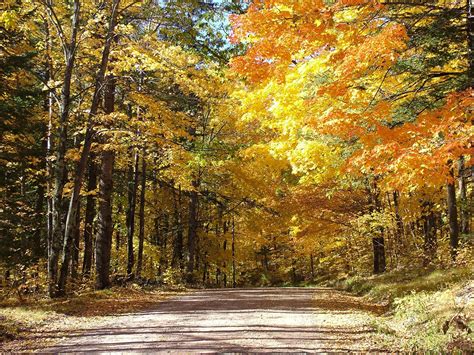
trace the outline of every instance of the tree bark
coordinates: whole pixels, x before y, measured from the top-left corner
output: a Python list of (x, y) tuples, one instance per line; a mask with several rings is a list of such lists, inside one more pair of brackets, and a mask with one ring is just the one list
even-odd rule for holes
[(459, 162), (459, 178), (460, 204), (460, 233), (464, 235), (469, 234), (469, 214), (468, 210), (467, 189), (466, 179), (464, 173), (465, 166), (464, 165), (464, 157), (460, 157)]
[(457, 212), (456, 197), (454, 176), (454, 172), (452, 166), (450, 169), (450, 180), (447, 185), (447, 200), (448, 208), (449, 228), (451, 255), (453, 262), (456, 258), (458, 250), (459, 238), (459, 228)]
[(78, 275), (79, 260), (80, 242), (80, 207), (76, 215), (75, 228), (73, 235), (72, 252), (71, 271), (71, 275), (73, 279), (77, 279)]
[[(385, 246), (384, 231), (383, 227), (380, 227), (379, 236), (372, 238), (373, 250), (373, 273), (378, 274), (382, 273), (386, 271), (386, 263)], [(382, 211), (382, 204), (379, 197), (380, 191), (377, 186), (376, 182), (374, 180), (373, 185), (371, 190), (369, 187), (369, 194), (371, 201), (371, 207), (370, 207), (372, 211)]]
[(110, 285), (109, 275), (110, 273), (110, 262), (113, 230), (112, 211), (113, 173), (114, 160), (115, 156), (114, 152), (110, 150), (105, 150), (101, 155), (101, 172), (99, 186), (100, 190), (99, 195), (98, 233), (96, 239), (96, 253), (95, 257), (96, 269), (96, 276), (95, 285), (96, 289), (104, 289)]
[(82, 270), (83, 276), (88, 277), (90, 274), (92, 265), (93, 247), (94, 220), (95, 212), (95, 196), (91, 193), (97, 189), (97, 166), (92, 155), (89, 163), (88, 174), (88, 183), (87, 188), (88, 194), (86, 200), (86, 206), (84, 226), (84, 246), (83, 265)]
[(382, 273), (386, 271), (385, 248), (385, 242), (383, 237), (377, 237), (372, 239), (373, 245), (373, 249), (374, 261), (373, 270), (374, 274), (378, 274)]
[(141, 275), (143, 260), (143, 253), (145, 233), (145, 203), (146, 181), (146, 166), (145, 151), (146, 153), (145, 146), (142, 150), (142, 160), (141, 183), (140, 197), (139, 220), (139, 229), (138, 242), (139, 240), (137, 259), (136, 276), (139, 278)]
[(174, 188), (173, 190), (174, 210), (174, 221), (176, 228), (176, 233), (173, 244), (173, 248), (172, 267), (176, 267), (179, 266), (182, 270), (183, 258), (183, 228), (181, 214), (181, 187), (179, 187), (177, 194)]
[(426, 200), (423, 204), (423, 218), (424, 250), (424, 266), (428, 266), (433, 260), (435, 256), (437, 247), (436, 232), (436, 219), (433, 210), (433, 203)]
[[(113, 150), (105, 148), (101, 155), (101, 171), (99, 187), (99, 198), (98, 233), (96, 239), (96, 276), (95, 285), (96, 289), (104, 289), (110, 285), (110, 281), (109, 277), (113, 230), (112, 209), (113, 177), (113, 171), (115, 155)], [(113, 76), (108, 76), (106, 83), (106, 90), (104, 96), (104, 105), (105, 113), (109, 114), (114, 111), (115, 95), (115, 82)]]
[(232, 219), (232, 242), (231, 246), (232, 252), (232, 287), (235, 288), (236, 288), (236, 273), (235, 246), (235, 220), (233, 216)]
[(467, 23), (466, 30), (467, 28), (468, 50), (468, 81), (467, 85), (469, 89), (474, 87), (474, 4), (472, 0), (466, 0), (466, 19)]
[(198, 225), (197, 220), (198, 196), (197, 189), (200, 183), (196, 180), (193, 180), (192, 185), (194, 190), (190, 192), (189, 204), (188, 233), (188, 239), (187, 272), (187, 276), (188, 282), (193, 282), (193, 275), (195, 263), (195, 258), (197, 238), (197, 231)]
[(127, 274), (130, 278), (132, 275), (134, 263), (134, 248), (133, 243), (135, 227), (135, 217), (136, 201), (138, 181), (138, 169), (139, 159), (138, 152), (134, 152), (134, 163), (129, 167), (128, 188), (128, 204), (126, 224), (127, 224)]

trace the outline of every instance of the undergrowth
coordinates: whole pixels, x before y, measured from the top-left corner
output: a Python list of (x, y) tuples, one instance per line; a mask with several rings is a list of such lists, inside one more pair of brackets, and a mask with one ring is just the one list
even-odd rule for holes
[(390, 311), (382, 317), (375, 317), (372, 325), (380, 338), (381, 343), (388, 348), (411, 352), (447, 352), (470, 353), (474, 352), (474, 281), (472, 269), (466, 267), (446, 270), (430, 270), (422, 269), (410, 272), (404, 271), (397, 271), (375, 276), (365, 277), (353, 277), (335, 282), (333, 285), (341, 289), (362, 295), (374, 302), (387, 302), (391, 304)]

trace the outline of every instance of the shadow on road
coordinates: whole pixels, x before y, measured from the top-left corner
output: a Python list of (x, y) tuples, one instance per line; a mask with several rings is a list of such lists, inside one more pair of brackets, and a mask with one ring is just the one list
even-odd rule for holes
[[(366, 341), (372, 330), (365, 325), (349, 323), (354, 313), (350, 308), (346, 309), (341, 305), (341, 295), (330, 290), (319, 288), (264, 288), (266, 289), (201, 290), (163, 302), (148, 311), (119, 315), (108, 318), (107, 323), (70, 331), (65, 334), (50, 331), (36, 334), (38, 341), (47, 338), (66, 338), (53, 348), (44, 350), (55, 352), (150, 351), (203, 352), (274, 352), (295, 351), (299, 352), (328, 351), (334, 352), (367, 349)], [(334, 310), (328, 307), (332, 299), (339, 304)], [(324, 300), (324, 308), (318, 303), (318, 299)], [(348, 317), (346, 325), (344, 317)]]

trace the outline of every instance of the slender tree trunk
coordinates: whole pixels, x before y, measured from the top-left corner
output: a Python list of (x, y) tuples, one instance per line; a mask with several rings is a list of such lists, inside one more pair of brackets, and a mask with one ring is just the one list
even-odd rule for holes
[(466, 30), (467, 28), (468, 50), (468, 88), (474, 88), (474, 2), (471, 0), (466, 0), (466, 19), (467, 23)]
[[(222, 265), (223, 269), (223, 284), (224, 288), (227, 287), (227, 264), (225, 260), (224, 258), (224, 260)], [(227, 250), (227, 240), (224, 240), (223, 245), (223, 253), (225, 259), (226, 252)]]
[(79, 209), (76, 215), (75, 228), (73, 235), (72, 251), (71, 270), (71, 275), (73, 279), (77, 279), (78, 277), (79, 258), (80, 244), (80, 209)]
[(131, 278), (134, 264), (134, 246), (133, 246), (135, 226), (135, 217), (136, 201), (138, 181), (138, 169), (139, 159), (138, 152), (134, 152), (134, 161), (133, 166), (129, 166), (128, 191), (128, 203), (127, 218), (126, 222), (127, 226), (127, 253), (128, 257), (127, 264), (127, 275)]
[(394, 208), (396, 223), (396, 234), (397, 238), (396, 239), (399, 247), (401, 246), (402, 238), (403, 240), (404, 230), (403, 221), (400, 214), (399, 199), (399, 195), (398, 191), (394, 191), (393, 194)]
[[(99, 198), (98, 231), (96, 242), (96, 276), (95, 285), (96, 289), (104, 289), (110, 285), (110, 281), (109, 277), (113, 230), (112, 209), (113, 177), (113, 171), (115, 155), (113, 150), (108, 149), (104, 149), (101, 155), (101, 171), (99, 187)], [(106, 91), (104, 95), (104, 105), (105, 113), (109, 114), (114, 111), (115, 95), (115, 81), (112, 76), (108, 76), (106, 83)]]
[(138, 237), (139, 241), (137, 259), (136, 276), (140, 278), (143, 264), (143, 253), (145, 233), (145, 203), (146, 181), (146, 171), (145, 146), (142, 151), (142, 161), (141, 184), (140, 197), (139, 220), (139, 233)]
[(469, 234), (469, 215), (468, 211), (467, 188), (466, 179), (464, 173), (465, 166), (464, 165), (464, 157), (459, 158), (459, 178), (458, 183), (459, 181), (460, 201), (460, 233), (464, 235)]
[(31, 247), (34, 259), (37, 260), (43, 255), (44, 255), (42, 245), (42, 238), (43, 214), (43, 210), (45, 191), (45, 187), (43, 183), (39, 181), (36, 193), (37, 197), (35, 208), (35, 218), (38, 223), (35, 227), (32, 240), (33, 244)]
[[(53, 165), (51, 157), (53, 146), (53, 139), (52, 135), (53, 125), (53, 116), (54, 96), (52, 91), (48, 93), (47, 103), (48, 107), (48, 119), (46, 143), (46, 173), (47, 205), (47, 220), (46, 218), (47, 233), (46, 238), (47, 250), (46, 254), (48, 258), (48, 271), (49, 269), (49, 257), (51, 252), (53, 237), (53, 208), (52, 189), (53, 183), (52, 179), (53, 175)], [(51, 55), (52, 40), (50, 30), (50, 25), (48, 19), (45, 22), (45, 32), (46, 36), (45, 41), (47, 57), (47, 66), (46, 70), (47, 74), (47, 81), (54, 80), (53, 72), (54, 73)], [(48, 281), (51, 285), (51, 280)]]
[(197, 221), (198, 195), (197, 190), (196, 190), (199, 185), (198, 181), (194, 180), (192, 183), (194, 190), (190, 192), (189, 207), (188, 232), (188, 245), (187, 274), (188, 282), (192, 282), (195, 263), (195, 258), (197, 239), (197, 230), (198, 226)]
[[(77, 42), (77, 35), (79, 27), (80, 9), (80, 0), (74, 0), (71, 27), (71, 35), (69, 43), (63, 47), (64, 50), (66, 63), (61, 91), (60, 114), (59, 124), (56, 143), (56, 157), (54, 169), (55, 176), (55, 180), (52, 203), (52, 227), (51, 240), (49, 244), (48, 266), (49, 292), (50, 297), (54, 297), (59, 294), (58, 285), (58, 263), (60, 255), (63, 226), (62, 220), (63, 210), (62, 208), (63, 202), (62, 196), (66, 179), (66, 164), (65, 160), (67, 137), (68, 121), (71, 102), (71, 88), (73, 72), (75, 65)], [(52, 3), (47, 2), (47, 12), (52, 22), (60, 26), (56, 21), (52, 8)], [(65, 252), (69, 255), (69, 247)], [(67, 40), (62, 36), (63, 41)]]
[(178, 194), (173, 188), (174, 213), (174, 221), (176, 228), (176, 234), (174, 239), (173, 248), (172, 267), (178, 267), (182, 268), (183, 260), (183, 228), (181, 214), (181, 209), (182, 197), (181, 188), (179, 185)]
[(99, 103), (105, 77), (105, 73), (108, 65), (110, 52), (117, 20), (118, 12), (118, 7), (121, 0), (114, 0), (112, 4), (111, 16), (103, 49), (101, 63), (96, 78), (94, 89), (84, 141), (84, 145), (82, 150), (80, 159), (75, 172), (73, 187), (67, 215), (63, 241), (63, 250), (62, 261), (58, 283), (58, 295), (64, 295), (68, 273), (68, 269), (70, 254), (71, 235), (74, 228), (75, 216), (77, 212), (80, 194), (82, 186), (83, 178), (87, 164), (94, 135), (93, 119), (96, 115), (99, 107)]
[(235, 220), (233, 216), (232, 219), (232, 246), (231, 244), (232, 252), (232, 287), (235, 288), (236, 286), (236, 263), (235, 256), (236, 258), (235, 251)]
[(424, 266), (428, 266), (433, 260), (435, 256), (437, 247), (436, 232), (436, 220), (435, 215), (433, 211), (433, 202), (423, 202), (423, 220), (424, 248)]
[[(382, 273), (386, 271), (386, 254), (385, 245), (384, 230), (382, 226), (379, 231), (379, 236), (372, 238), (373, 252), (373, 273), (378, 274)], [(376, 182), (374, 180), (372, 189), (369, 188), (369, 194), (371, 201), (371, 207), (372, 211), (382, 211), (382, 205), (379, 197), (380, 191), (377, 186)]]
[(383, 237), (377, 237), (372, 239), (373, 244), (374, 266), (373, 270), (374, 274), (378, 274), (382, 273), (386, 271), (385, 248), (385, 242)]
[(449, 228), (451, 255), (452, 259), (455, 260), (457, 255), (459, 240), (459, 227), (457, 213), (456, 196), (455, 187), (454, 172), (452, 166), (450, 169), (450, 180), (447, 186), (447, 200), (448, 208)]
[(84, 226), (84, 246), (83, 265), (82, 270), (83, 276), (88, 277), (90, 274), (92, 265), (93, 247), (94, 224), (95, 208), (95, 196), (91, 193), (97, 189), (97, 166), (92, 155), (89, 163), (88, 174), (88, 183), (87, 188), (88, 194), (86, 200), (86, 206)]
[(313, 254), (310, 254), (310, 267), (311, 277), (311, 281), (314, 281), (314, 258)]
[(96, 239), (96, 250), (95, 254), (96, 272), (96, 276), (95, 285), (96, 289), (104, 289), (110, 285), (109, 275), (110, 273), (110, 264), (112, 240), (113, 229), (112, 212), (113, 171), (115, 153), (110, 150), (105, 150), (101, 155), (101, 170), (99, 186), (100, 188), (99, 196), (98, 223), (98, 231)]

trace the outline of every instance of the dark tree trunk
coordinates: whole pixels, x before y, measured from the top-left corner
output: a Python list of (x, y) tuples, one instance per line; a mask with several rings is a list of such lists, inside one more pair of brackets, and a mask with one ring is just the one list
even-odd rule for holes
[(87, 188), (88, 194), (86, 200), (86, 206), (84, 226), (84, 246), (83, 265), (82, 270), (83, 276), (88, 277), (90, 274), (92, 265), (93, 247), (94, 222), (95, 210), (95, 196), (91, 193), (97, 189), (97, 166), (92, 155), (89, 163), (88, 174), (88, 183)]
[(189, 206), (188, 233), (188, 245), (187, 274), (188, 282), (192, 282), (196, 256), (197, 233), (198, 225), (197, 219), (198, 199), (197, 186), (198, 188), (199, 184), (195, 179), (192, 183), (194, 190), (190, 192)]
[(126, 223), (127, 225), (127, 253), (128, 257), (127, 264), (127, 273), (130, 278), (133, 272), (134, 261), (134, 248), (133, 244), (134, 240), (135, 220), (136, 198), (137, 194), (138, 180), (138, 167), (139, 159), (138, 152), (134, 152), (134, 161), (133, 166), (129, 166), (128, 189), (128, 206)]
[(313, 254), (310, 254), (310, 269), (311, 277), (311, 281), (314, 281), (314, 275), (315, 277), (314, 270), (314, 258)]
[(394, 191), (393, 194), (394, 209), (396, 222), (396, 228), (397, 242), (400, 244), (402, 240), (404, 234), (404, 230), (403, 221), (400, 214), (399, 205), (399, 193), (396, 191)]
[(157, 240), (157, 245), (159, 245), (160, 249), (159, 272), (160, 276), (167, 267), (168, 265), (167, 254), (166, 256), (168, 236), (170, 233), (170, 226), (169, 217), (168, 213), (163, 213), (162, 219), (163, 221), (161, 232), (159, 225), (159, 218), (157, 218), (156, 235)]
[[(373, 270), (374, 274), (378, 274), (382, 273), (386, 271), (386, 263), (384, 231), (383, 227), (380, 227), (379, 232), (379, 236), (372, 238), (373, 252)], [(372, 188), (369, 188), (369, 193), (372, 211), (382, 211), (382, 205), (381, 201), (379, 197), (380, 191), (375, 181), (374, 180)]]
[(137, 259), (136, 276), (140, 278), (143, 264), (143, 253), (145, 234), (145, 203), (146, 181), (146, 169), (145, 148), (143, 148), (142, 153), (142, 161), (141, 184), (140, 197), (139, 220), (139, 229), (138, 242), (139, 240)]
[(176, 228), (176, 234), (174, 239), (173, 248), (172, 267), (178, 267), (182, 268), (183, 260), (183, 228), (181, 214), (181, 188), (180, 186), (177, 194), (173, 188), (174, 212), (174, 221)]
[(374, 274), (378, 274), (382, 273), (386, 271), (385, 248), (385, 242), (383, 237), (377, 237), (372, 239), (373, 245), (373, 251), (374, 259), (373, 270)]
[(33, 235), (32, 242), (33, 242), (32, 249), (31, 247), (34, 260), (38, 260), (40, 258), (44, 255), (43, 251), (42, 234), (42, 228), (41, 228), (44, 224), (42, 223), (43, 217), (43, 207), (45, 198), (45, 188), (44, 183), (40, 182), (37, 189), (37, 199), (35, 209), (35, 218), (37, 222)]
[(423, 223), (424, 245), (424, 266), (429, 265), (433, 260), (435, 256), (437, 247), (436, 230), (436, 219), (435, 215), (433, 211), (433, 202), (423, 202)]
[(96, 251), (95, 255), (96, 271), (96, 276), (95, 285), (96, 289), (104, 289), (110, 285), (109, 275), (110, 271), (110, 262), (113, 230), (112, 211), (113, 172), (114, 160), (114, 151), (107, 150), (101, 153), (101, 170), (99, 186), (98, 232), (96, 238)]
[(232, 246), (231, 244), (232, 252), (232, 287), (235, 288), (236, 286), (236, 273), (235, 246), (235, 221), (233, 216), (232, 221)]
[(466, 19), (467, 23), (466, 30), (467, 28), (468, 50), (468, 85), (467, 83), (468, 88), (474, 88), (474, 3), (470, 0), (466, 0), (466, 13), (467, 17)]
[[(110, 285), (109, 275), (110, 273), (110, 263), (113, 231), (112, 208), (113, 178), (113, 171), (115, 155), (112, 150), (106, 149), (101, 153), (101, 170), (99, 186), (99, 196), (98, 231), (96, 239), (96, 274), (95, 285), (96, 289), (104, 289)], [(114, 111), (115, 95), (115, 82), (113, 77), (109, 76), (106, 82), (106, 90), (104, 96), (104, 105), (105, 113), (109, 114)]]
[(449, 228), (451, 255), (452, 259), (455, 260), (457, 255), (459, 240), (459, 227), (457, 213), (456, 197), (454, 175), (453, 169), (451, 166), (450, 171), (450, 181), (447, 185), (447, 200), (448, 208)]

